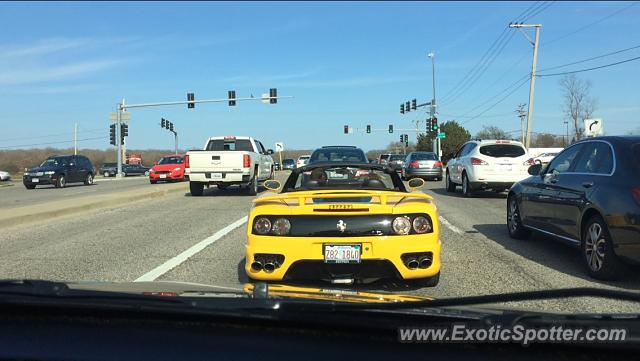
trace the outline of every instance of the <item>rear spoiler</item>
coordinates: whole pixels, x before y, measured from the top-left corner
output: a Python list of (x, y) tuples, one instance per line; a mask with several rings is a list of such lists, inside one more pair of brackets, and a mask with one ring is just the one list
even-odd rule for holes
[(421, 200), (425, 202), (431, 203), (433, 198), (428, 195), (420, 193), (393, 193), (378, 191), (346, 191), (348, 192), (337, 193), (333, 192), (329, 193), (315, 193), (311, 195), (305, 194), (288, 193), (258, 198), (253, 201), (254, 205), (258, 205), (266, 203), (272, 203), (281, 201), (294, 200), (298, 200), (298, 206), (303, 206), (307, 204), (307, 201), (315, 199), (335, 199), (361, 197), (376, 197), (380, 199), (379, 205), (387, 205), (389, 203), (389, 198), (398, 199), (398, 200), (392, 202), (396, 204), (406, 200)]

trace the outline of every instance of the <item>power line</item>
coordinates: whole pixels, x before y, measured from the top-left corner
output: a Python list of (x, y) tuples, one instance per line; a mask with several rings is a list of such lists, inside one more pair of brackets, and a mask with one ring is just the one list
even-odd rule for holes
[[(75, 133), (71, 132), (64, 132), (66, 133), (61, 133), (53, 134), (38, 136), (30, 136), (22, 137), (10, 138), (0, 139), (0, 142), (19, 140), (30, 139), (37, 139), (62, 136), (69, 135), (71, 136)], [(95, 133), (99, 131), (101, 132), (106, 130), (100, 128), (99, 129), (79, 130), (78, 129), (78, 133)]]
[[(524, 80), (525, 80), (529, 79), (530, 75), (531, 74), (528, 74), (521, 77), (498, 93), (484, 101), (484, 102), (471, 109), (463, 114), (463, 116), (467, 116), (469, 114), (482, 107), (501, 95), (508, 91), (515, 86), (519, 86), (520, 83)], [(471, 116), (472, 119), (475, 116)]]
[(546, 77), (563, 75), (577, 73), (585, 72), (600, 69), (609, 67), (629, 62), (634, 61), (640, 59), (640, 56), (634, 58), (628, 59), (621, 61), (600, 66), (572, 71), (563, 72), (559, 73), (545, 74), (539, 74), (536, 76), (541, 77)]
[(534, 17), (547, 9), (556, 1), (550, 1), (546, 3), (548, 4), (542, 4), (540, 8), (536, 11), (533, 13), (529, 15), (524, 19), (522, 20), (523, 22), (529, 20), (529, 19)]
[[(20, 145), (6, 146), (0, 147), (0, 149), (18, 148), (25, 147), (39, 146), (46, 145), (60, 144), (69, 143), (73, 143), (74, 141), (75, 140), (71, 140), (67, 141), (63, 141), (51, 142), (44, 143), (26, 144)], [(95, 137), (93, 138), (77, 139), (78, 142), (82, 141), (86, 141), (102, 139), (107, 139), (104, 137)]]
[(496, 106), (501, 103), (509, 97), (519, 89), (525, 84), (527, 83), (528, 77), (522, 80), (518, 86), (511, 91), (504, 97), (502, 98), (498, 101), (490, 106), (480, 113), (473, 117), (461, 123), (462, 124), (468, 123), (469, 122), (481, 116)]
[(604, 21), (638, 4), (638, 2), (634, 2), (629, 5), (612, 13), (601, 18), (593, 22), (583, 26), (575, 30), (551, 40), (550, 40), (540, 45), (542, 46), (540, 47), (554, 43), (567, 37), (589, 28), (592, 26)]
[(635, 49), (640, 48), (640, 44), (632, 47), (620, 50), (605, 54), (570, 63), (569, 63), (562, 65), (547, 68), (538, 70), (542, 72), (551, 70), (564, 67), (581, 63), (593, 60), (602, 58), (631, 50)]

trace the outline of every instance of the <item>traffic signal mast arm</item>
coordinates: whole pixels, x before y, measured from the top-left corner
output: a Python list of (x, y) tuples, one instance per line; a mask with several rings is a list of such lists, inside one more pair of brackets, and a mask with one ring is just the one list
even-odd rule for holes
[(292, 96), (278, 96), (276, 97), (268, 97), (264, 98), (260, 97), (227, 98), (219, 99), (207, 99), (190, 101), (186, 100), (182, 101), (158, 102), (154, 103), (126, 104), (123, 103), (119, 104), (119, 109), (122, 110), (133, 108), (153, 107), (158, 106), (182, 105), (186, 104), (205, 103), (216, 103), (234, 101), (242, 101), (261, 100), (266, 99), (270, 100), (295, 98)]

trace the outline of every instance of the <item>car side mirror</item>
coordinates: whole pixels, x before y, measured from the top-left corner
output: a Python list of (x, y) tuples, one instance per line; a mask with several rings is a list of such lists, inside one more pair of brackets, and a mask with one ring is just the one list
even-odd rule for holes
[(268, 180), (264, 182), (264, 187), (268, 190), (273, 192), (277, 192), (281, 185), (279, 181), (275, 180)]
[(267, 152), (267, 154), (272, 155), (270, 154), (274, 154), (274, 151), (272, 149), (268, 149)]
[(528, 168), (528, 173), (531, 175), (539, 175), (542, 169), (542, 164), (534, 164)]
[(423, 179), (419, 178), (414, 178), (410, 180), (409, 179), (408, 185), (412, 192), (424, 186), (425, 183)]

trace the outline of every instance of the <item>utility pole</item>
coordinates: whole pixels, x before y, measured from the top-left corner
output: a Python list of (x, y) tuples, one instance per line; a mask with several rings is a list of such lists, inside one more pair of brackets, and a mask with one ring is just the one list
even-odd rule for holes
[(564, 143), (563, 141), (565, 148), (568, 144), (569, 128), (569, 123), (566, 119), (564, 122), (564, 123), (566, 126), (566, 137)]
[[(430, 106), (430, 117), (432, 120), (435, 116), (436, 108), (436, 96), (435, 73), (435, 54), (432, 50), (432, 52), (428, 53), (428, 57), (431, 58), (432, 66), (432, 91), (433, 97)], [(435, 141), (435, 148), (434, 150), (439, 160), (441, 156), (441, 142), (439, 137), (436, 137)]]
[(521, 131), (521, 141), (524, 145), (525, 141), (524, 122), (527, 113), (526, 113), (524, 109), (526, 105), (527, 104), (520, 104), (519, 103), (518, 108), (516, 111), (517, 115), (520, 119)]
[(77, 155), (77, 138), (78, 124), (76, 121), (74, 128), (74, 155)]
[(527, 24), (517, 23), (515, 24), (510, 24), (508, 27), (521, 29), (522, 28), (535, 28), (535, 39), (533, 42), (525, 32), (522, 32), (527, 39), (533, 46), (533, 53), (532, 68), (530, 82), (530, 87), (528, 107), (527, 116), (527, 133), (525, 146), (527, 149), (530, 147), (532, 127), (533, 105), (535, 87), (536, 71), (538, 52), (539, 39), (540, 29), (543, 26), (540, 24)]
[(122, 112), (124, 108), (124, 98), (122, 102), (117, 104), (117, 109), (116, 114), (117, 112), (116, 125), (116, 133), (117, 155), (117, 171), (116, 178), (122, 178), (122, 158), (123, 160), (122, 151), (121, 125)]

